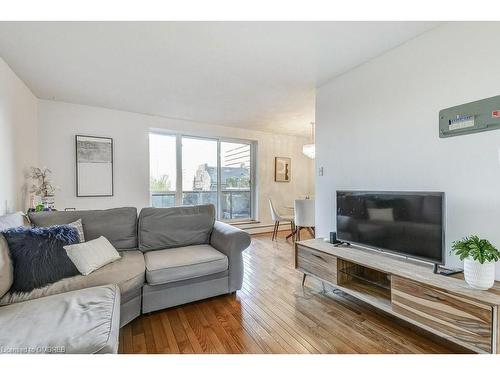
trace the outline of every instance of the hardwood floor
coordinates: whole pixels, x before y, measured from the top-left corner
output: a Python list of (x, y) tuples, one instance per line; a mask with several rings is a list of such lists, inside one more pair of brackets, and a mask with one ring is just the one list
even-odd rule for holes
[(235, 294), (217, 297), (144, 315), (121, 328), (119, 353), (441, 353), (464, 352), (464, 350), (399, 320), (384, 314), (361, 302), (339, 291), (324, 291), (320, 282), (308, 276), (304, 287), (301, 286), (302, 274), (293, 269), (293, 250), (291, 242), (284, 239), (287, 232), (280, 232), (278, 241), (272, 242), (270, 234), (253, 236), (251, 247), (244, 252), (245, 272), (243, 288)]

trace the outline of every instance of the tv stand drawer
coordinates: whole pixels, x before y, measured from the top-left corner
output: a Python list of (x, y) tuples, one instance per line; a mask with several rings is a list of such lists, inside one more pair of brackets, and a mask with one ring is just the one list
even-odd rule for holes
[(443, 336), (447, 336), (460, 341), (472, 349), (490, 353), (492, 349), (492, 338), (493, 310), (490, 306), (450, 294), (444, 291), (404, 278), (392, 276), (392, 307), (393, 311), (438, 332)]
[(337, 284), (337, 257), (297, 244), (296, 253), (296, 268), (316, 276), (326, 281)]

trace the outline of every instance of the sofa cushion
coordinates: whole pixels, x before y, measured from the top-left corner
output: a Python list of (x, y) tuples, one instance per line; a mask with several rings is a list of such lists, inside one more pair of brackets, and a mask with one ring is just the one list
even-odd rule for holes
[(145, 253), (146, 273), (146, 279), (149, 285), (163, 284), (183, 280), (204, 276), (224, 271), (228, 269), (228, 257), (209, 245), (195, 245), (191, 246), (154, 251)]
[(92, 240), (102, 236), (106, 237), (118, 250), (122, 250), (137, 249), (137, 209), (133, 207), (124, 207), (105, 210), (71, 211), (60, 211), (29, 213), (29, 219), (34, 225), (44, 227), (53, 225), (68, 224), (73, 222), (81, 218), (86, 241)]
[(208, 244), (215, 220), (215, 207), (212, 205), (202, 205), (198, 206), (189, 206), (166, 208), (145, 208), (141, 210), (139, 218), (139, 250), (144, 251), (154, 250), (201, 244)]
[(11, 292), (29, 292), (37, 288), (40, 288), (65, 278), (74, 276), (78, 274), (78, 270), (69, 258), (62, 246), (74, 244), (79, 242), (79, 238), (77, 230), (73, 227), (65, 225), (56, 226), (36, 228), (22, 227), (12, 228), (2, 232), (8, 244), (14, 270), (14, 279), (11, 288)]
[(0, 297), (6, 294), (12, 285), (13, 281), (13, 267), (11, 259), (7, 242), (2, 234), (0, 232)]
[(70, 292), (1, 307), (0, 310), (0, 347), (4, 353), (41, 353), (45, 354), (54, 353), (116, 353), (118, 348), (118, 340), (120, 316), (120, 295), (118, 287), (114, 285), (108, 285)]
[[(28, 293), (6, 293), (0, 300), (0, 305), (4, 305), (38, 298), (51, 295), (92, 287), (110, 284), (117, 284), (123, 294), (135, 289), (141, 288), (144, 283), (145, 273), (145, 266), (143, 254), (137, 251), (127, 251), (121, 252), (121, 259), (107, 265), (86, 276), (80, 275), (64, 279), (42, 288), (34, 290)], [(128, 302), (124, 300), (121, 302)]]

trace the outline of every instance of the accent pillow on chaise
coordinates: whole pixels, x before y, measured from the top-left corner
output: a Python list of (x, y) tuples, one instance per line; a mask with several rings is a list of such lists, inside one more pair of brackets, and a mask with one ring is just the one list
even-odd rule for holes
[(14, 279), (10, 291), (11, 293), (24, 292), (28, 292), (55, 282), (64, 278), (74, 276), (79, 274), (78, 270), (67, 255), (63, 246), (74, 244), (79, 242), (78, 231), (73, 227), (65, 225), (59, 226), (26, 228), (26, 227), (14, 228), (7, 230), (2, 233), (8, 244), (14, 270)]

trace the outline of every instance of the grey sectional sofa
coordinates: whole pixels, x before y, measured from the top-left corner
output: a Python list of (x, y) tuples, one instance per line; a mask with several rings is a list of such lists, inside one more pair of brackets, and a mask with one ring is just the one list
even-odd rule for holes
[[(86, 276), (80, 275), (62, 280), (24, 295), (13, 295), (8, 293), (0, 297), (0, 312), (0, 323), (4, 309), (12, 309), (26, 302), (31, 303), (60, 296), (74, 298), (79, 295), (77, 291), (95, 287), (106, 288), (116, 284), (120, 292), (116, 300), (120, 303), (120, 325), (116, 324), (116, 331), (141, 314), (235, 291), (241, 288), (243, 276), (243, 262), (242, 253), (250, 244), (250, 237), (247, 233), (227, 224), (215, 221), (215, 209), (213, 205), (160, 208), (144, 208), (138, 217), (136, 208), (121, 208), (101, 210), (30, 213), (29, 218), (34, 226), (46, 226), (70, 223), (81, 218), (86, 241), (105, 236), (119, 251), (122, 258)], [(96, 349), (99, 345), (87, 345), (87, 352), (116, 352), (114, 343), (101, 343), (102, 349)], [(107, 311), (104, 315), (117, 317), (113, 311)], [(107, 326), (111, 328), (115, 322), (110, 322)], [(109, 336), (114, 337), (114, 333), (110, 331)]]

